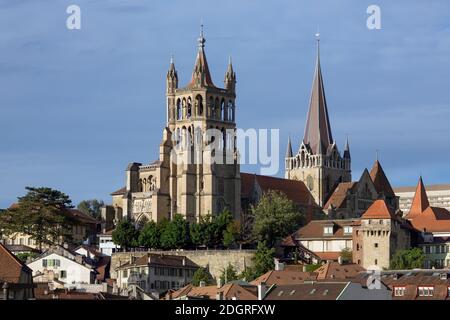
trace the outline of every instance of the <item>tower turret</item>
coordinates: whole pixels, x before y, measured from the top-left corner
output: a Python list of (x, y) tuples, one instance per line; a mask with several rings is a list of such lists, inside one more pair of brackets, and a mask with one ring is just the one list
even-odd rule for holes
[(227, 70), (225, 77), (224, 83), (225, 85), (225, 89), (229, 91), (234, 92), (235, 90), (236, 79), (236, 75), (233, 69), (231, 57), (230, 55)]

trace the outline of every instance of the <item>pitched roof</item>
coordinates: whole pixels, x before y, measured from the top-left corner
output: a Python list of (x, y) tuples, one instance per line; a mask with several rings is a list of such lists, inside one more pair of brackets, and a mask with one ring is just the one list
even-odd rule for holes
[[(277, 190), (282, 192), (292, 201), (297, 204), (308, 205), (312, 198), (308, 189), (302, 181), (286, 179), (275, 177), (246, 173), (240, 173), (241, 179), (241, 197), (251, 197), (255, 183), (255, 179), (263, 193), (272, 190)], [(313, 200), (312, 207), (318, 207), (316, 203)]]
[(382, 167), (378, 160), (376, 160), (370, 172), (370, 176), (373, 182), (378, 193), (384, 193), (385, 196), (390, 197), (395, 197), (395, 194), (391, 186), (389, 181), (386, 176)]
[(121, 188), (115, 191), (110, 194), (112, 196), (119, 195), (123, 195), (125, 194), (127, 190), (126, 187), (122, 187), (124, 188)]
[(234, 298), (238, 300), (257, 300), (257, 287), (250, 285), (247, 286), (236, 283), (228, 283), (219, 288), (215, 285), (211, 286), (196, 287), (190, 284), (172, 293), (172, 299), (180, 298), (184, 296), (194, 298), (202, 298), (212, 300), (216, 300), (218, 293), (222, 293), (224, 299), (230, 300)]
[(407, 216), (408, 219), (412, 219), (417, 216), (423, 213), (429, 206), (429, 202), (428, 197), (423, 184), (422, 177), (420, 177), (418, 182), (413, 200), (411, 206), (410, 210)]
[(153, 266), (153, 265), (166, 266), (180, 267), (191, 268), (198, 268), (199, 266), (186, 257), (184, 256), (157, 254), (148, 253), (138, 258), (132, 263), (128, 262), (118, 267), (119, 268), (126, 268), (138, 266), (145, 266), (149, 264)]
[(409, 214), (407, 217), (414, 228), (419, 231), (436, 232), (450, 232), (450, 212), (444, 208), (428, 207), (427, 209), (418, 215), (414, 216), (410, 219)]
[(23, 263), (13, 254), (0, 242), (0, 283), (7, 282), (16, 284), (20, 282), (21, 273), (23, 272), (31, 274), (32, 270)]
[[(344, 226), (352, 226), (356, 223), (357, 219), (343, 219), (341, 220), (313, 220), (306, 225), (300, 228), (293, 234), (296, 239), (315, 239), (319, 238), (321, 239), (325, 237), (330, 239), (337, 238), (344, 238), (351, 239), (353, 235), (349, 234), (344, 234)], [(333, 234), (331, 235), (324, 236), (324, 227), (329, 225), (333, 227)], [(318, 255), (320, 253), (314, 252)]]
[(395, 214), (391, 209), (387, 206), (385, 201), (381, 199), (379, 199), (374, 202), (364, 213), (361, 217), (361, 219), (396, 219)]
[(337, 251), (328, 251), (326, 252), (315, 252), (316, 255), (323, 261), (338, 261), (339, 257), (340, 257), (341, 253), (340, 251), (336, 252)]
[(336, 300), (344, 289), (345, 289), (349, 282), (312, 282), (308, 283), (285, 285), (280, 285), (276, 286), (269, 291), (266, 296), (264, 300)]
[(321, 71), (319, 51), (318, 49), (314, 75), (307, 118), (304, 135), (303, 142), (305, 145), (309, 145), (313, 154), (323, 153), (324, 150), (328, 150), (333, 141), (328, 113), (323, 80)]
[(327, 209), (331, 207), (331, 206), (336, 209), (345, 208), (346, 206), (346, 202), (347, 192), (354, 187), (357, 183), (355, 182), (342, 182), (338, 184), (338, 185), (331, 195), (324, 207), (324, 209)]
[(191, 80), (187, 87), (193, 87), (197, 85), (197, 76), (199, 76), (201, 80), (201, 86), (211, 87), (215, 87), (212, 80), (208, 65), (204, 48), (206, 40), (203, 35), (203, 29), (198, 40), (198, 51), (192, 75)]
[(346, 264), (340, 264), (336, 262), (328, 262), (314, 271), (318, 273), (317, 278), (322, 280), (325, 279), (351, 279), (357, 276), (361, 271), (365, 271), (365, 269), (359, 265), (354, 263)]
[(288, 137), (288, 142), (287, 146), (286, 155), (285, 157), (288, 158), (293, 156), (291, 141), (290, 137)]
[(309, 272), (286, 270), (271, 270), (257, 278), (250, 283), (253, 285), (257, 285), (264, 282), (266, 285), (270, 285), (274, 284), (279, 285), (283, 285), (297, 283), (302, 283), (306, 280), (313, 280), (317, 278), (317, 274), (313, 272)]
[(66, 209), (66, 214), (78, 222), (84, 224), (97, 224), (98, 222), (96, 219), (89, 215), (77, 209), (68, 209), (67, 211)]

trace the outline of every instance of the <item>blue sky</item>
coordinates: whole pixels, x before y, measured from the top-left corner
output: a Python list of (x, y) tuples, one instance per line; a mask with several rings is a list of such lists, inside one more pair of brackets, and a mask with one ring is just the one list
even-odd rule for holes
[[(450, 2), (446, 0), (422, 1), (358, 1), (238, 0), (227, 1), (73, 0), (0, 0), (0, 207), (6, 207), (25, 191), (24, 186), (49, 186), (67, 192), (76, 203), (83, 199), (99, 198), (108, 201), (110, 192), (123, 186), (125, 165), (132, 161), (147, 163), (156, 159), (165, 119), (165, 75), (171, 53), (174, 54), (181, 85), (187, 83), (194, 63), (200, 18), (205, 24), (207, 57), (215, 84), (221, 84), (231, 54), (237, 77), (237, 121), (240, 128), (281, 128), (280, 165), (289, 132), (297, 149), (302, 137), (314, 67), (315, 47), (314, 35), (319, 24), (321, 36), (321, 61), (333, 134), (341, 150), (348, 133), (352, 155), (353, 178), (358, 179), (364, 167), (372, 167), (376, 149), (380, 149), (380, 160), (393, 185), (413, 185), (421, 173), (426, 183), (450, 183), (450, 86)], [(66, 29), (66, 7), (71, 4), (80, 5), (82, 12), (82, 29), (76, 32)], [(382, 30), (367, 30), (367, 8), (371, 3), (381, 6)], [(257, 167), (243, 166), (242, 171), (255, 172)]]

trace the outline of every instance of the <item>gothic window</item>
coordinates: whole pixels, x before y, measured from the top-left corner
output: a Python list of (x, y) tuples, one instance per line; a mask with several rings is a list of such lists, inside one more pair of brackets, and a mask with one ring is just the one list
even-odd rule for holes
[(209, 110), (207, 116), (212, 117), (213, 117), (214, 113), (214, 101), (213, 97), (210, 97), (209, 100), (209, 107), (208, 105)]
[(227, 118), (228, 121), (234, 121), (233, 116), (233, 108), (234, 108), (233, 104), (231, 100), (229, 100), (228, 103), (227, 109), (228, 113)]
[(189, 97), (187, 101), (187, 118), (190, 118), (192, 115), (192, 107), (191, 98)]
[(179, 98), (177, 101), (176, 114), (177, 112), (176, 116), (177, 120), (181, 120), (182, 118), (182, 108), (181, 101)]
[(220, 119), (220, 103), (218, 98), (216, 98), (214, 106), (214, 118), (216, 119)]
[(142, 192), (143, 190), (142, 179), (139, 179), (138, 186), (138, 192)]
[(186, 100), (187, 99), (183, 98), (182, 103), (182, 119), (186, 117)]
[(203, 114), (203, 104), (202, 97), (201, 95), (197, 95), (196, 98), (196, 102), (198, 113), (198, 115), (202, 116)]
[(222, 98), (221, 105), (221, 114), (220, 116), (221, 120), (226, 121), (226, 107), (225, 102)]

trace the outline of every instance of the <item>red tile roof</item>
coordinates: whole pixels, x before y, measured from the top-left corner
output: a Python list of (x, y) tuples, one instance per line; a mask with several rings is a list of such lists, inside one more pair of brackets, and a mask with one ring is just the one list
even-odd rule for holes
[(370, 175), (377, 191), (379, 193), (383, 192), (385, 196), (391, 197), (395, 197), (395, 194), (387, 178), (381, 165), (378, 160), (376, 160), (370, 172)]
[(7, 282), (16, 284), (20, 283), (20, 279), (22, 272), (31, 274), (32, 270), (23, 263), (13, 254), (0, 242), (0, 283)]
[(124, 188), (121, 188), (115, 191), (110, 194), (112, 196), (117, 195), (121, 195), (125, 194), (127, 190), (126, 187), (122, 187)]
[(396, 219), (395, 214), (386, 204), (384, 200), (379, 199), (374, 202), (365, 212), (361, 217), (361, 219)]
[(450, 212), (444, 208), (428, 207), (425, 211), (418, 215), (412, 218), (407, 217), (410, 221), (412, 225), (415, 229), (419, 231), (436, 232), (450, 232)]
[(219, 288), (213, 284), (213, 286), (195, 287), (191, 284), (188, 285), (176, 291), (171, 294), (173, 300), (174, 299), (181, 298), (185, 296), (193, 298), (202, 298), (212, 300), (216, 300), (218, 293), (222, 293), (223, 299), (230, 300), (234, 298), (241, 300), (257, 300), (257, 288), (251, 285), (247, 286), (241, 285), (237, 283), (228, 283)]
[(350, 282), (312, 282), (308, 283), (285, 285), (280, 285), (275, 287), (267, 293), (265, 300), (336, 300), (348, 284)]
[[(352, 226), (359, 220), (353, 219), (349, 219), (347, 220), (312, 220), (312, 221), (298, 230), (292, 235), (297, 239), (318, 239), (327, 238), (331, 239), (336, 238), (352, 239), (352, 234), (344, 234), (344, 226)], [(333, 226), (333, 235), (324, 235), (324, 227), (329, 225)]]
[[(251, 197), (251, 193), (256, 179), (257, 182), (263, 192), (266, 192), (270, 190), (277, 190), (283, 193), (292, 201), (297, 204), (307, 206), (313, 198), (305, 184), (302, 181), (286, 179), (275, 177), (259, 175), (247, 173), (241, 173), (241, 193), (242, 197)], [(311, 206), (318, 207), (316, 203), (313, 200)]]
[(318, 274), (316, 278), (320, 280), (327, 279), (351, 279), (356, 277), (360, 272), (365, 271), (365, 269), (359, 265), (354, 263), (344, 264), (340, 264), (336, 262), (328, 262), (314, 271)]
[(257, 285), (264, 282), (267, 285), (273, 285), (271, 284), (281, 285), (297, 283), (302, 283), (306, 280), (314, 280), (317, 278), (317, 274), (313, 272), (309, 272), (286, 270), (271, 270), (251, 282), (252, 285)]
[(428, 196), (427, 196), (422, 179), (422, 177), (420, 177), (416, 189), (412, 204), (409, 212), (407, 216), (408, 219), (411, 219), (419, 215), (426, 210), (429, 206)]
[(323, 261), (338, 261), (339, 258), (341, 254), (341, 252), (313, 252)]
[(327, 209), (331, 207), (331, 206), (336, 209), (345, 208), (346, 204), (345, 199), (346, 201), (347, 192), (355, 186), (356, 182), (343, 182), (338, 185), (326, 203), (323, 209)]

